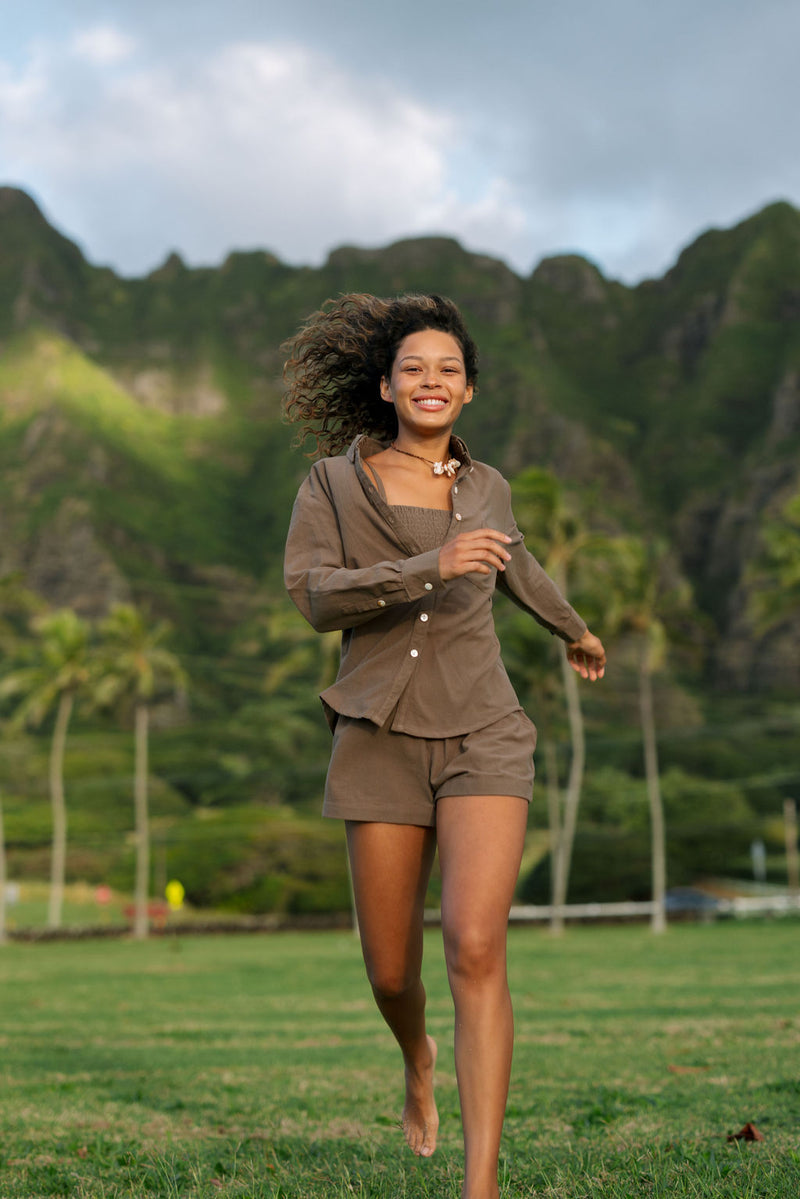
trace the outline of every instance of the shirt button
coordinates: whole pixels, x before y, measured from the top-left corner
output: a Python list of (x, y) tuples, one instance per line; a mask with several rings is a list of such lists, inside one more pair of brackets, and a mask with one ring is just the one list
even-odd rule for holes
[(429, 591), (433, 589), (433, 584), (429, 582), (428, 582), (424, 584), (425, 590)]
[(455, 513), (455, 518), (457, 521), (461, 521), (463, 516), (459, 513)]
[(410, 651), (410, 655), (413, 659), (418, 657), (418, 652), (415, 648)]
[(378, 599), (378, 606), (381, 607), (385, 607), (386, 605), (386, 601), (382, 599)]
[(427, 622), (429, 618), (428, 614), (423, 612), (420, 616), (420, 620), (423, 622)]
[(457, 495), (458, 493), (458, 488), (459, 487), (455, 486), (453, 488), (453, 494)]

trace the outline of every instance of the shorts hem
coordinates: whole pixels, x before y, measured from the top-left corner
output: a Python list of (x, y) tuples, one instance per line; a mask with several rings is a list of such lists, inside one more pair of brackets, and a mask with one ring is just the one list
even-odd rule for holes
[(521, 781), (516, 778), (499, 779), (496, 775), (489, 776), (471, 775), (462, 779), (455, 779), (447, 781), (437, 790), (436, 801), (445, 797), (488, 796), (512, 796), (519, 797), (530, 803), (532, 799), (533, 781)]
[(421, 813), (417, 818), (413, 814), (389, 813), (367, 809), (345, 809), (326, 804), (321, 814), (324, 818), (358, 822), (394, 824), (430, 828), (435, 827), (435, 809), (431, 808), (430, 812), (426, 813), (424, 819)]

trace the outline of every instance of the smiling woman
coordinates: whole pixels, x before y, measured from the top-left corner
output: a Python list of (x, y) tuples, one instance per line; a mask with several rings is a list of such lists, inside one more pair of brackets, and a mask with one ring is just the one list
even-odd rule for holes
[(430, 1157), (436, 1146), (438, 1118), (432, 1087), (437, 1045), (427, 1033), (421, 967), (424, 898), (436, 847), (442, 874), (442, 923), (447, 969), (456, 1012), (455, 1057), (465, 1145), (464, 1199), (497, 1199), (498, 1154), (510, 1072), (513, 1032), (505, 959), (507, 919), (523, 848), (533, 777), (534, 728), (521, 708), (501, 661), (492, 618), (492, 594), (499, 587), (566, 644), (571, 665), (586, 679), (603, 677), (604, 649), (526, 549), (511, 512), (508, 485), (493, 468), (474, 460), (453, 430), (464, 405), (473, 401), (478, 353), (455, 304), (439, 296), (404, 296), (391, 300), (352, 294), (327, 304), (289, 344), (287, 411), (325, 452), (337, 452), (353, 439), (346, 454), (319, 460), (297, 496), (287, 541), (284, 578), (291, 598), (317, 631), (342, 630), (341, 662), (336, 681), (321, 696), (334, 735), (323, 813), (344, 820), (364, 958), (377, 1005), (402, 1050), (405, 1069), (404, 1133), (413, 1152)]
[[(389, 440), (398, 435), (398, 418), (393, 403), (392, 388), (401, 386), (400, 372), (395, 370), (395, 359), (400, 342), (409, 335), (431, 327), (453, 339), (438, 353), (447, 359), (448, 376), (455, 370), (463, 377), (471, 400), (478, 376), (478, 352), (455, 305), (438, 296), (411, 296), (395, 301), (364, 294), (350, 294), (328, 302), (321, 310), (310, 317), (300, 332), (283, 347), (290, 353), (285, 369), (287, 385), (286, 411), (291, 420), (304, 423), (301, 433), (313, 436), (321, 453), (338, 454), (361, 432)], [(417, 358), (408, 362), (402, 375), (410, 382), (424, 367)]]

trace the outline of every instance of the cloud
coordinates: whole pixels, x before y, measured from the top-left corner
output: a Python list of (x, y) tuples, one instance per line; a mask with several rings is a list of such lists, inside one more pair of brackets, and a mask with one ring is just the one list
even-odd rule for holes
[[(13, 20), (26, 23), (28, 41), (8, 34), (0, 51), (0, 158), (6, 178), (32, 189), (59, 223), (85, 244), (91, 256), (139, 274), (176, 248), (191, 262), (217, 262), (231, 247), (266, 246), (291, 262), (318, 262), (333, 245), (380, 245), (406, 235), (445, 232), (528, 271), (542, 255), (568, 250), (587, 253), (607, 272), (629, 280), (663, 271), (686, 243), (706, 226), (730, 224), (775, 198), (800, 199), (800, 160), (792, 151), (800, 92), (795, 50), (800, 34), (800, 8), (791, 1), (681, 0), (659, 8), (637, 0), (577, 1), (567, 5), (499, 0), (492, 9), (464, 0), (455, 21), (452, 6), (410, 0), (402, 7), (347, 0), (346, 12), (320, 0), (298, 0), (278, 8), (252, 0), (184, 0), (108, 5), (106, 0), (50, 1), (50, 42), (42, 41), (43, 22), (16, 5)], [(125, 27), (108, 22), (111, 10), (124, 15)]]
[(82, 58), (95, 65), (103, 66), (116, 64), (130, 57), (136, 47), (136, 41), (112, 26), (98, 25), (79, 32), (71, 41), (71, 51), (77, 58)]
[(442, 230), (497, 249), (497, 228), (507, 221), (509, 251), (525, 220), (506, 182), (493, 175), (467, 201), (459, 195), (450, 175), (450, 155), (464, 135), (454, 115), (381, 82), (366, 84), (320, 55), (294, 43), (240, 42), (171, 66), (141, 59), (131, 38), (109, 26), (97, 26), (74, 36), (65, 55), (42, 45), (20, 72), (0, 74), (0, 108), (6, 163), (42, 195), (59, 195), (58, 219), (91, 247), (92, 253), (134, 273), (153, 266), (171, 246), (194, 262), (218, 261), (232, 246), (267, 246), (292, 261), (318, 262), (332, 246), (347, 242), (378, 244), (405, 234)]

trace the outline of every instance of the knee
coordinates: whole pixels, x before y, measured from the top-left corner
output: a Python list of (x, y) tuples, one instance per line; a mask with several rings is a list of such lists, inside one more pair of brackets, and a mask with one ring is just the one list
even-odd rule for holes
[(445, 955), (449, 974), (464, 981), (477, 982), (494, 977), (499, 973), (505, 974), (505, 930), (500, 934), (491, 929), (475, 925), (445, 929), (444, 936)]
[(378, 1003), (400, 999), (417, 983), (419, 975), (391, 965), (376, 964), (367, 966), (367, 974), (374, 995)]

